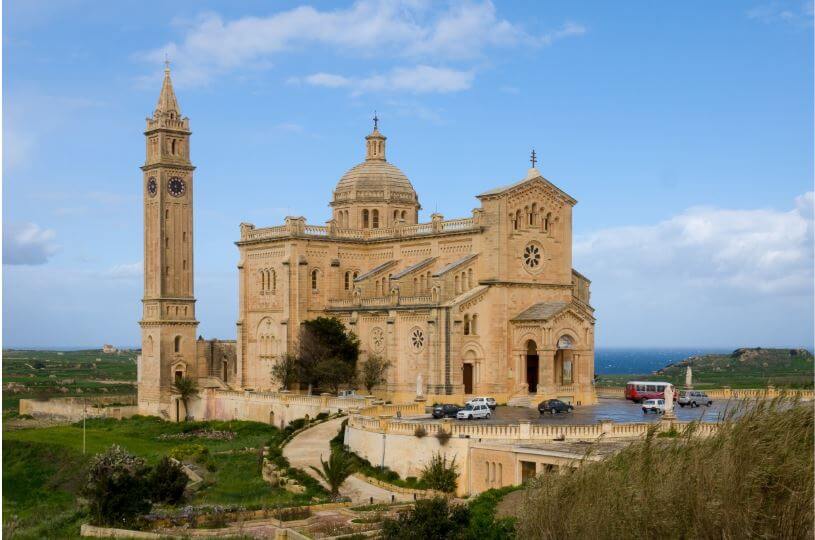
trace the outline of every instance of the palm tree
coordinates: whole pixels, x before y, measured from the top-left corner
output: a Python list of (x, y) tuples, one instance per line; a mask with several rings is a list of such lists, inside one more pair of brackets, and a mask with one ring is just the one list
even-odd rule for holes
[(181, 400), (184, 405), (185, 411), (185, 421), (188, 419), (189, 415), (188, 403), (189, 399), (198, 393), (198, 386), (196, 380), (192, 378), (184, 376), (177, 379), (174, 384), (174, 390), (178, 393)]
[(344, 482), (354, 471), (352, 462), (342, 451), (332, 450), (328, 461), (324, 461), (321, 455), (320, 459), (322, 470), (312, 465), (311, 467), (318, 475), (330, 488), (332, 496), (335, 497), (339, 494), (339, 489)]

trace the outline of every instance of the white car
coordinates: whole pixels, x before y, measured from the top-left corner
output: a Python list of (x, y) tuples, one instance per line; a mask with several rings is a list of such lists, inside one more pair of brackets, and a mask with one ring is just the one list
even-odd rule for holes
[(485, 418), (489, 419), (491, 416), (491, 412), (489, 406), (484, 403), (473, 404), (469, 403), (464, 408), (457, 412), (456, 419), (474, 419)]
[(645, 415), (649, 412), (653, 412), (659, 414), (665, 413), (665, 399), (649, 399), (642, 402), (642, 410)]
[(470, 405), (470, 404), (474, 405), (481, 404), (487, 405), (491, 409), (495, 409), (497, 405), (496, 400), (492, 397), (481, 396), (483, 397), (475, 397), (467, 401), (464, 405)]

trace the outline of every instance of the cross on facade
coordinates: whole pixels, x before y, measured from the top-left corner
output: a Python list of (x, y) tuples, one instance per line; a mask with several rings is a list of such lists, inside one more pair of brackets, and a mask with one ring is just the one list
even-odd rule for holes
[(533, 149), (531, 153), (531, 160), (532, 168), (535, 168), (536, 162), (537, 164), (537, 159), (535, 150)]

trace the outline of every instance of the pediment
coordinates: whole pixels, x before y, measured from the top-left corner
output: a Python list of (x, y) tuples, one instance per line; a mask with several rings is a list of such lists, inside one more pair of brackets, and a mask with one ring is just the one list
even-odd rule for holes
[(478, 195), (478, 199), (507, 198), (511, 200), (520, 198), (533, 197), (543, 197), (558, 204), (568, 204), (573, 206), (577, 201), (544, 177), (539, 174), (536, 176), (528, 177), (518, 182), (491, 190)]

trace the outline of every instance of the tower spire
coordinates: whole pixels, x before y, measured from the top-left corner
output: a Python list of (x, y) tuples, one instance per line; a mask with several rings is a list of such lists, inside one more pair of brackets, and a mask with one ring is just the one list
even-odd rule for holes
[(180, 117), (180, 109), (174, 92), (170, 74), (170, 61), (165, 57), (165, 61), (164, 78), (159, 98), (155, 110), (155, 114), (170, 114), (171, 116)]

